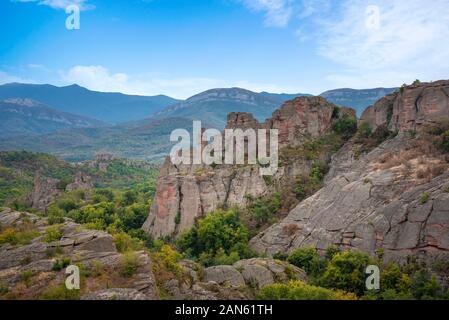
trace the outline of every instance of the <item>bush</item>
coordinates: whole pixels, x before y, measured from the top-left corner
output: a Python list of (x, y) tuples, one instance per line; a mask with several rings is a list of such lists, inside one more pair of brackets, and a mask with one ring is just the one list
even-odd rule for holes
[(367, 254), (355, 251), (345, 251), (334, 255), (332, 259), (327, 266), (320, 282), (324, 287), (341, 289), (348, 292), (352, 292), (360, 296), (362, 296), (365, 290), (365, 284), (366, 278), (365, 271), (367, 266), (370, 265), (375, 264)]
[(122, 232), (114, 234), (114, 242), (116, 246), (118, 251), (122, 253), (130, 251), (134, 251), (143, 249), (143, 244), (139, 239), (133, 238), (129, 235), (127, 233)]
[(322, 272), (325, 266), (325, 261), (320, 257), (315, 248), (299, 248), (292, 252), (292, 254), (288, 257), (287, 261), (292, 264), (304, 270), (308, 275), (316, 276)]
[(227, 256), (234, 252), (238, 254), (240, 258), (244, 259), (253, 256), (248, 246), (249, 238), (248, 230), (241, 222), (237, 211), (233, 210), (224, 211), (218, 210), (210, 214), (199, 220), (191, 230), (180, 237), (177, 242), (179, 249), (196, 260), (200, 258), (205, 265), (210, 265), (214, 263), (213, 261), (218, 252), (224, 252)]
[(256, 220), (259, 226), (269, 222), (272, 218), (281, 208), (281, 197), (280, 193), (275, 193), (272, 197), (264, 199), (259, 199), (255, 200), (250, 198), (250, 204), (248, 208), (250, 214), (252, 218)]
[(65, 214), (63, 210), (59, 208), (54, 206), (50, 206), (47, 212), (48, 222), (51, 225), (64, 223), (64, 215)]
[(45, 229), (46, 234), (44, 240), (49, 243), (51, 242), (58, 241), (62, 238), (63, 234), (60, 225), (53, 225), (55, 226), (50, 226)]
[(40, 295), (39, 299), (42, 300), (79, 300), (80, 298), (80, 290), (68, 290), (65, 285), (66, 284), (61, 284), (61, 285), (48, 288)]
[(156, 272), (160, 272), (162, 269), (167, 271), (172, 272), (179, 278), (182, 274), (182, 269), (179, 263), (183, 256), (178, 252), (168, 245), (163, 245), (160, 250), (153, 255), (153, 259), (155, 263)]
[(257, 299), (262, 300), (357, 300), (356, 296), (352, 294), (328, 289), (310, 285), (308, 285), (301, 281), (291, 281), (287, 284), (274, 284), (266, 286), (257, 293)]
[(20, 245), (24, 245), (29, 244), (32, 240), (40, 235), (41, 234), (37, 231), (31, 228), (26, 228), (22, 231), (12, 228), (8, 228), (0, 232), (0, 246), (5, 245), (3, 244)]
[(333, 124), (332, 128), (334, 132), (341, 135), (344, 139), (348, 139), (351, 137), (356, 133), (357, 129), (357, 119), (346, 115), (339, 119)]
[(71, 261), (71, 259), (69, 258), (65, 258), (61, 259), (57, 259), (53, 265), (52, 270), (57, 272), (62, 270), (66, 268), (66, 267), (70, 265)]
[(139, 265), (139, 263), (137, 255), (133, 252), (128, 252), (123, 255), (120, 268), (120, 275), (124, 277), (130, 278), (131, 277), (137, 272)]
[(430, 198), (430, 194), (428, 192), (424, 192), (421, 196), (419, 200), (420, 204), (422, 204), (422, 205), (427, 203), (428, 202)]
[(369, 124), (370, 123), (364, 122), (362, 123), (361, 123), (358, 129), (357, 134), (359, 138), (368, 138), (371, 136), (372, 132), (372, 130)]

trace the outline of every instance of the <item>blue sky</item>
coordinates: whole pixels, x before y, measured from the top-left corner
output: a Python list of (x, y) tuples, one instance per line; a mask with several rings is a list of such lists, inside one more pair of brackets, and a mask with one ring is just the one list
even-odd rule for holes
[[(325, 90), (343, 87), (362, 88), (399, 85), (418, 79), (428, 81), (449, 78), (449, 0), (339, 0), (131, 0), (123, 1), (101, 0), (2, 0), (0, 7), (0, 83), (15, 82), (46, 83), (65, 85), (76, 83), (94, 90), (146, 95), (165, 94), (178, 98), (185, 98), (210, 88), (239, 86), (256, 91), (261, 91), (318, 94)], [(81, 8), (81, 30), (67, 30), (65, 7), (70, 4), (78, 4)]]

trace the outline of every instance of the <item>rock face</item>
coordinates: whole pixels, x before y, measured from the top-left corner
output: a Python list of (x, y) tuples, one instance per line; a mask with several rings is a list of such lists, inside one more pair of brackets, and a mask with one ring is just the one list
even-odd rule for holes
[(384, 259), (401, 261), (410, 255), (421, 255), (426, 259), (449, 254), (448, 238), (449, 230), (448, 192), (449, 182), (448, 164), (438, 156), (428, 151), (430, 147), (424, 142), (400, 134), (395, 138), (384, 143), (368, 154), (358, 159), (353, 152), (350, 144), (341, 149), (333, 158), (330, 171), (326, 179), (325, 187), (301, 203), (280, 223), (274, 225), (251, 240), (251, 246), (260, 253), (271, 255), (280, 252), (290, 252), (298, 247), (311, 246), (323, 250), (332, 245), (360, 250), (373, 254), (379, 249), (384, 249)]
[[(275, 190), (274, 186), (267, 183), (260, 174), (258, 166), (242, 166), (220, 165), (215, 167), (203, 165), (182, 165), (176, 166), (167, 158), (161, 170), (157, 185), (157, 192), (147, 220), (142, 228), (156, 238), (160, 238), (168, 236), (176, 236), (192, 227), (196, 219), (225, 205), (230, 207), (235, 206), (244, 207), (247, 203), (246, 195), (250, 195), (256, 198), (268, 195)], [(278, 129), (280, 146), (296, 146), (302, 141), (322, 135), (330, 131), (335, 117), (336, 106), (319, 97), (300, 97), (286, 103), (278, 110), (273, 113), (273, 118), (268, 120), (264, 123), (258, 123), (250, 113), (229, 113), (227, 129), (239, 128), (244, 129), (253, 128)], [(285, 185), (286, 180), (294, 178), (297, 174), (309, 171), (311, 166), (311, 162), (298, 159), (280, 169), (273, 179), (278, 185)], [(355, 111), (348, 108), (340, 108), (339, 116), (349, 115), (355, 117)]]
[(381, 99), (372, 106), (366, 109), (362, 116), (360, 121), (369, 123), (370, 127), (374, 130), (381, 125), (387, 125), (390, 130), (404, 132), (411, 130), (419, 130), (424, 127), (439, 122), (443, 119), (449, 119), (449, 81), (445, 80), (431, 83), (422, 83), (402, 88), (399, 92), (391, 94)]
[(182, 261), (183, 273), (191, 276), (181, 284), (178, 279), (173, 279), (165, 283), (165, 288), (171, 295), (175, 299), (213, 300), (228, 299), (234, 300), (249, 299), (254, 299), (254, 291), (271, 284), (278, 283), (286, 283), (290, 280), (301, 280), (306, 282), (307, 278), (304, 271), (294, 266), (282, 261), (270, 259), (251, 259), (238, 261), (233, 266), (215, 266), (204, 269), (200, 274), (197, 270), (202, 269), (198, 265), (190, 261)]
[[(124, 255), (118, 252), (115, 246), (113, 237), (105, 232), (93, 230), (87, 230), (67, 219), (59, 228), (62, 238), (49, 242), (46, 238), (47, 221), (32, 214), (17, 212), (7, 208), (0, 213), (0, 228), (19, 228), (25, 225), (28, 231), (32, 227), (37, 235), (26, 244), (1, 244), (0, 249), (0, 284), (9, 288), (12, 293), (17, 292), (21, 298), (35, 298), (40, 296), (46, 289), (62, 285), (66, 280), (65, 268), (54, 269), (57, 262), (66, 259), (72, 264), (82, 265), (86, 273), (103, 273), (100, 275), (90, 277), (87, 285), (81, 289), (81, 298), (98, 300), (105, 299), (158, 299), (158, 293), (150, 259), (147, 253), (142, 251), (134, 253), (136, 261), (136, 269), (132, 277), (117, 277), (112, 274), (119, 274), (124, 265)], [(31, 275), (26, 290), (22, 288), (23, 276), (25, 272)], [(108, 277), (106, 282), (102, 277)], [(120, 287), (114, 289), (114, 284)]]
[(74, 181), (66, 186), (61, 184), (61, 180), (45, 177), (39, 172), (37, 172), (34, 181), (33, 188), (28, 197), (29, 202), (31, 207), (38, 210), (45, 211), (54, 200), (61, 196), (64, 191), (82, 190), (87, 191), (91, 190), (93, 186), (90, 176), (80, 171), (76, 172)]
[(75, 181), (67, 186), (66, 189), (68, 192), (76, 190), (91, 190), (93, 187), (92, 180), (91, 182), (91, 177), (87, 175), (82, 172), (77, 172), (75, 176)]
[(29, 201), (32, 207), (32, 208), (45, 211), (48, 206), (51, 203), (58, 197), (62, 194), (62, 190), (58, 189), (59, 180), (50, 178), (46, 178), (41, 176), (40, 171), (35, 176), (33, 188), (29, 196)]

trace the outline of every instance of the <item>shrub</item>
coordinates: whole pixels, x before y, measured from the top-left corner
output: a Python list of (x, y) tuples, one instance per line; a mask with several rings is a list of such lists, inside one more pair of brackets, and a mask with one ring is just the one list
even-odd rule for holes
[(320, 257), (315, 248), (308, 247), (310, 248), (301, 248), (297, 249), (288, 257), (287, 261), (292, 264), (298, 267), (303, 269), (306, 273), (310, 275), (315, 276), (322, 272), (325, 265), (324, 260)]
[(176, 276), (180, 277), (182, 274), (182, 269), (179, 263), (183, 256), (178, 252), (168, 245), (163, 245), (158, 252), (154, 253), (153, 258), (155, 262), (156, 272), (161, 271), (161, 269), (166, 270), (170, 272), (173, 272)]
[(53, 225), (55, 226), (50, 226), (45, 229), (46, 234), (44, 240), (49, 243), (51, 242), (58, 241), (62, 238), (63, 234), (60, 225)]
[(430, 194), (428, 192), (424, 192), (421, 196), (419, 200), (420, 204), (422, 204), (422, 205), (427, 203), (428, 202), (430, 198)]
[(32, 240), (40, 235), (41, 234), (37, 231), (31, 228), (26, 227), (23, 231), (22, 231), (12, 228), (7, 228), (0, 232), (0, 246), (5, 245), (3, 244), (20, 245), (24, 245), (29, 244)]
[(352, 294), (328, 289), (306, 284), (301, 281), (291, 281), (287, 284), (274, 284), (266, 286), (257, 293), (257, 299), (262, 300), (357, 300), (356, 296)]
[(26, 286), (29, 286), (31, 282), (31, 280), (34, 274), (32, 270), (26, 270), (22, 272), (20, 276), (22, 282), (25, 283)]
[(71, 259), (66, 257), (65, 258), (59, 259), (56, 260), (53, 265), (52, 270), (57, 272), (62, 270), (71, 264)]
[(118, 251), (122, 253), (130, 251), (140, 250), (143, 249), (143, 245), (141, 241), (139, 239), (133, 238), (129, 235), (127, 233), (121, 232), (113, 235), (114, 239), (114, 242), (116, 246)]
[(248, 209), (250, 214), (252, 218), (256, 220), (259, 226), (266, 223), (270, 221), (273, 216), (281, 209), (281, 197), (280, 193), (275, 193), (272, 197), (264, 199), (250, 200), (250, 204)]
[(68, 290), (65, 285), (66, 284), (62, 284), (60, 285), (51, 287), (46, 289), (39, 297), (40, 300), (79, 300), (80, 298), (80, 290)]
[(197, 259), (201, 258), (206, 265), (213, 264), (214, 257), (219, 251), (223, 250), (227, 255), (231, 255), (232, 252), (236, 252), (241, 258), (248, 258), (253, 255), (248, 246), (249, 236), (247, 228), (241, 222), (237, 211), (233, 210), (224, 211), (218, 210), (213, 213), (209, 214), (198, 221), (192, 229), (180, 237), (177, 242), (177, 246), (190, 257)]
[(354, 135), (356, 133), (357, 129), (357, 119), (346, 115), (339, 119), (333, 124), (332, 128), (336, 133), (341, 135), (344, 139), (348, 139)]
[(412, 275), (412, 281), (411, 285), (413, 294), (416, 299), (424, 300), (437, 299), (442, 297), (442, 289), (437, 280), (435, 276), (425, 269), (420, 269)]
[(320, 282), (323, 286), (340, 289), (348, 292), (352, 292), (360, 296), (363, 295), (365, 288), (365, 270), (368, 265), (375, 264), (367, 254), (355, 251), (346, 251), (335, 254), (328, 264)]
[(120, 275), (124, 277), (130, 278), (131, 277), (137, 272), (139, 265), (139, 263), (137, 255), (133, 252), (126, 252), (122, 257), (122, 259), (120, 269)]
[(64, 223), (64, 211), (61, 209), (55, 206), (50, 206), (47, 212), (48, 222), (51, 225)]
[(357, 137), (360, 139), (365, 139), (370, 137), (372, 133), (372, 130), (368, 122), (364, 122), (360, 124), (360, 125), (357, 132)]

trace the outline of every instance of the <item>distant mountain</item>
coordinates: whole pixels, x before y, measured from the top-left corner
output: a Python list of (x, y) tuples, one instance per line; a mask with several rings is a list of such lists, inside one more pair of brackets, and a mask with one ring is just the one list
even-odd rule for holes
[(158, 161), (166, 157), (171, 147), (176, 143), (170, 141), (170, 135), (173, 130), (179, 128), (183, 128), (191, 132), (192, 128), (192, 121), (189, 119), (175, 117), (164, 119), (149, 119), (131, 123), (107, 127), (67, 129), (53, 133), (30, 137), (31, 136), (0, 137), (0, 151), (24, 150), (38, 152), (44, 152), (53, 154), (68, 161), (75, 162), (93, 159), (97, 153), (102, 152), (110, 153), (123, 158), (141, 159), (151, 161)]
[(320, 95), (336, 105), (352, 107), (357, 111), (357, 115), (360, 116), (366, 108), (374, 104), (378, 100), (383, 97), (397, 90), (397, 88), (386, 88), (364, 89), (360, 90), (354, 89), (344, 88), (342, 89), (337, 89), (324, 92)]
[(105, 126), (105, 123), (97, 120), (64, 112), (58, 111), (48, 107), (38, 102), (28, 99), (9, 99), (0, 101), (0, 136), (29, 135), (34, 135), (54, 132), (68, 128), (80, 128)]
[(251, 112), (259, 121), (263, 121), (267, 118), (271, 117), (273, 111), (280, 107), (286, 101), (297, 95), (262, 93), (256, 93), (245, 89), (237, 88), (220, 88), (206, 91), (196, 95), (186, 100), (166, 108), (154, 115), (155, 118), (167, 118), (175, 116), (195, 120), (207, 121), (208, 124), (218, 129), (224, 128), (227, 120), (227, 115), (231, 112)]
[(275, 93), (261, 92), (260, 94), (263, 96), (269, 97), (281, 101), (282, 103), (293, 99), (299, 96), (313, 96), (310, 94), (303, 93), (291, 94), (281, 93), (279, 94)]
[(162, 95), (154, 96), (145, 96), (127, 95), (120, 93), (108, 93), (92, 91), (77, 85), (73, 85), (64, 87), (58, 87), (51, 85), (39, 85), (29, 84), (11, 83), (0, 86), (0, 100), (15, 98), (24, 98), (36, 100), (54, 109), (65, 112), (77, 114), (107, 122), (114, 123), (143, 119), (160, 110), (179, 101), (175, 99)]

